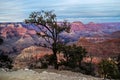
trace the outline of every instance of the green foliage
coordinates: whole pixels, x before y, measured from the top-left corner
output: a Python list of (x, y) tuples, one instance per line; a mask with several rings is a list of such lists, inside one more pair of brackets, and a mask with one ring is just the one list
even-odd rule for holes
[[(58, 25), (57, 19), (55, 13), (52, 12), (54, 11), (42, 11), (38, 12), (32, 12), (29, 17), (30, 18), (25, 20), (26, 23), (30, 23), (34, 24), (39, 27), (39, 28), (41, 32), (37, 33), (37, 34), (43, 38), (44, 38), (44, 40), (50, 45), (46, 45), (46, 43), (43, 43), (45, 44), (40, 46), (51, 48), (49, 49), (52, 49), (53, 53), (54, 65), (56, 69), (58, 68), (57, 61), (57, 57), (56, 55), (58, 51), (58, 47), (57, 47), (59, 42), (61, 42), (60, 39), (60, 38), (59, 34), (64, 31), (69, 32), (70, 28), (70, 26), (68, 22), (66, 21), (65, 21), (62, 23)], [(42, 25), (44, 27), (42, 27), (38, 25)], [(42, 35), (41, 33), (42, 31)]]
[(111, 78), (116, 79), (120, 78), (119, 76), (120, 74), (118, 70), (118, 68), (114, 60), (107, 60), (106, 59), (102, 60), (99, 64), (99, 74), (104, 78)]
[(43, 57), (39, 59), (41, 60), (39, 60), (42, 64), (42, 68), (48, 68), (49, 65), (53, 65), (54, 64), (53, 61), (54, 63), (53, 56), (54, 55), (46, 55)]
[(48, 68), (49, 65), (53, 66), (53, 60), (54, 62), (53, 57), (53, 55), (46, 55), (37, 60), (32, 62), (33, 63), (29, 63), (29, 68), (35, 69), (36, 68)]
[(87, 53), (85, 49), (80, 46), (73, 45), (71, 46), (64, 46), (63, 51), (65, 59), (66, 57), (67, 62), (67, 66), (72, 67), (70, 68), (80, 67), (81, 66), (81, 62), (83, 58), (83, 56), (84, 58)]
[(83, 73), (89, 75), (93, 75), (94, 77), (95, 73), (94, 70), (95, 72), (95, 65), (93, 63), (89, 63), (85, 62), (83, 64), (82, 62), (81, 69), (81, 73)]

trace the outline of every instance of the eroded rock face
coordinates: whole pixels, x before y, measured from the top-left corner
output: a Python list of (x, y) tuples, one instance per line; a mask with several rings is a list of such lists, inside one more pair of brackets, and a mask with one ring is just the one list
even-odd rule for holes
[(29, 66), (29, 64), (34, 63), (41, 58), (46, 55), (51, 55), (52, 53), (53, 52), (49, 49), (41, 47), (33, 46), (26, 48), (23, 50), (22, 51), (15, 59), (14, 64), (14, 68), (24, 68)]
[(76, 44), (76, 45), (81, 46), (85, 48), (86, 48), (87, 51), (89, 55), (99, 57), (105, 58), (104, 57), (106, 58), (107, 57), (115, 57), (119, 54), (120, 50), (120, 39), (112, 39), (97, 43), (93, 43), (88, 40), (84, 38), (81, 38)]
[[(9, 53), (13, 53), (15, 54), (16, 52), (14, 51), (18, 51), (17, 53), (20, 53), (21, 50), (27, 47), (34, 45), (39, 45), (41, 41), (42, 42), (46, 42), (43, 39), (39, 38), (36, 34), (36, 32), (40, 31), (38, 27), (38, 26), (32, 25), (34, 24), (17, 23), (0, 23), (0, 37), (1, 35), (4, 39), (4, 42), (2, 46), (0, 46), (0, 49), (4, 51), (5, 52)], [(83, 23), (79, 21), (76, 21), (74, 22), (69, 23), (71, 24), (71, 28), (70, 33), (66, 33), (64, 32), (60, 35), (62, 39), (62, 41), (68, 42), (72, 42), (76, 41), (81, 37), (86, 37), (91, 38), (91, 37), (96, 37), (96, 39), (94, 38), (94, 41), (92, 38), (91, 40), (95, 42), (97, 40), (103, 41), (107, 39), (106, 37), (110, 37), (119, 38), (119, 35), (119, 33), (115, 31), (119, 31), (120, 29), (120, 25), (119, 21), (118, 23), (97, 23), (91, 22), (87, 24), (83, 24)], [(112, 34), (110, 33), (115, 32)], [(39, 26), (41, 27), (42, 27), (44, 26)], [(60, 22), (59, 24), (61, 24)]]
[(33, 29), (26, 28), (26, 27), (21, 24), (23, 23), (4, 23), (2, 24), (1, 22), (0, 27), (0, 34), (1, 32), (0, 36), (4, 39), (4, 42), (0, 47), (1, 50), (5, 52), (3, 53), (10, 54), (18, 54), (22, 51), (21, 50), (25, 48), (36, 44), (37, 45), (43, 40), (36, 35), (36, 31)]
[[(13, 63), (15, 70), (16, 68), (19, 69), (24, 68), (28, 68), (32, 65), (36, 67), (37, 69), (38, 67), (41, 68), (42, 66), (42, 65), (40, 61), (41, 58), (43, 61), (46, 61), (45, 64), (48, 62), (45, 60), (43, 60), (49, 58), (44, 56), (48, 55), (46, 56), (51, 56), (53, 54), (52, 50), (47, 48), (35, 46), (30, 46), (30, 47), (23, 49), (21, 53), (15, 58), (14, 63), (14, 65)], [(60, 54), (57, 54), (58, 59), (58, 63), (62, 62), (61, 61), (61, 60), (65, 60), (64, 55), (62, 53), (58, 53)]]
[(74, 22), (72, 22), (71, 25), (71, 31), (81, 31), (85, 30), (85, 26), (82, 22), (78, 21)]
[(8, 25), (2, 29), (1, 30), (0, 32), (2, 37), (6, 39), (16, 37), (20, 37), (30, 35), (35, 35), (36, 33), (36, 32), (33, 28), (33, 31), (31, 28), (31, 30), (24, 27), (20, 24), (18, 24), (17, 28), (14, 24), (10, 24)]
[[(86, 38), (87, 37), (89, 41), (90, 39), (92, 42), (86, 41), (85, 40), (79, 41), (78, 41), (77, 45), (80, 45), (86, 48), (88, 52), (96, 55), (99, 56), (103, 55), (106, 56), (110, 54), (113, 55), (117, 55), (115, 54), (120, 52), (119, 42), (120, 43), (118, 39), (117, 41), (113, 39), (114, 40), (104, 42), (107, 38), (105, 37), (119, 38), (120, 23), (97, 23), (91, 22), (87, 24), (83, 24), (82, 22), (76, 21), (71, 23), (71, 28), (70, 33), (64, 33), (60, 36), (62, 36), (62, 40), (67, 42), (71, 42), (76, 41), (82, 36)], [(41, 43), (44, 43), (45, 41), (37, 36), (36, 33), (39, 29), (38, 27), (32, 24), (18, 23), (0, 23), (0, 37), (1, 35), (4, 39), (4, 43), (0, 46), (0, 49), (6, 53), (7, 54), (16, 54), (20, 56), (21, 57), (19, 54), (25, 55), (23, 56), (30, 54), (26, 52), (23, 49), (31, 46), (38, 45)], [(97, 41), (100, 43), (91, 43), (94, 42), (95, 42)], [(33, 52), (34, 54), (34, 51), (31, 51), (31, 56)], [(44, 55), (43, 53), (39, 55), (38, 56)], [(35, 50), (37, 51), (36, 48)], [(25, 53), (27, 54), (22, 54)], [(72, 39), (74, 40), (71, 40)]]
[(116, 31), (111, 34), (110, 37), (115, 38), (120, 38), (120, 30), (118, 31)]

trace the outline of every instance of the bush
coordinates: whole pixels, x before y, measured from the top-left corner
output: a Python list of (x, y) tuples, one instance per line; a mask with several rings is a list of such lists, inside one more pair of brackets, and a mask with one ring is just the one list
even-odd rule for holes
[(94, 76), (95, 75), (94, 70), (95, 72), (95, 67), (93, 63), (89, 63), (85, 62), (83, 64), (82, 62), (81, 68), (81, 72), (88, 75), (93, 75)]
[(53, 61), (54, 61), (52, 57), (54, 56), (52, 55), (45, 55), (45, 56), (39, 59), (39, 60), (41, 63), (42, 64), (41, 68), (48, 68), (48, 65), (53, 65)]
[(12, 60), (9, 56), (2, 53), (0, 53), (0, 67), (3, 68), (7, 68), (11, 69), (12, 67)]
[(69, 68), (74, 68), (79, 67), (80, 69), (82, 59), (85, 57), (86, 53), (87, 53), (85, 49), (80, 46), (73, 45), (71, 46), (64, 46), (64, 49), (62, 50), (64, 54), (65, 59), (66, 57), (66, 61), (65, 65), (71, 67)]
[(53, 65), (54, 64), (53, 61), (54, 61), (52, 57), (54, 56), (52, 55), (46, 55), (36, 61), (32, 61), (34, 62), (29, 64), (29, 68), (33, 68), (31, 69), (38, 68), (48, 68), (49, 65)]
[(100, 75), (104, 78), (107, 78), (112, 79), (110, 78), (115, 79), (116, 79), (120, 78), (120, 76), (118, 75), (120, 75), (117, 65), (114, 60), (109, 60), (105, 59), (101, 61), (98, 66), (99, 67), (99, 71), (98, 71)]

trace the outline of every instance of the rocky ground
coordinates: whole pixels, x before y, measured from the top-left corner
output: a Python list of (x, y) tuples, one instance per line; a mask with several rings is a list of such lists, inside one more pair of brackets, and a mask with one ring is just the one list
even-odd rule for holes
[(64, 71), (50, 70), (41, 70), (43, 69), (31, 70), (27, 69), (14, 71), (7, 71), (7, 72), (3, 69), (1, 69), (0, 72), (0, 80), (103, 80), (100, 78), (96, 78), (91, 76), (83, 75), (84, 74), (68, 71)]

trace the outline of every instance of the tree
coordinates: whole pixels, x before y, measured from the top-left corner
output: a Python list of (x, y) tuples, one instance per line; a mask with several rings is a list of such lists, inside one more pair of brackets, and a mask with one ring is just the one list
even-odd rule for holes
[(54, 66), (55, 69), (58, 69), (57, 59), (57, 55), (56, 55), (59, 49), (57, 46), (58, 46), (61, 41), (60, 40), (60, 33), (64, 32), (64, 31), (68, 32), (70, 28), (70, 26), (68, 22), (67, 21), (61, 22), (63, 23), (58, 24), (57, 19), (55, 13), (52, 12), (54, 11), (42, 11), (38, 12), (32, 12), (29, 17), (29, 19), (26, 19), (25, 22), (27, 23), (31, 23), (39, 27), (40, 31), (39, 33), (36, 33), (43, 38), (44, 38), (44, 39), (47, 43), (48, 44), (44, 43), (45, 44), (40, 46), (51, 48), (49, 49), (52, 49), (53, 52)]
[(85, 49), (80, 46), (73, 45), (71, 46), (63, 46), (65, 47), (61, 49), (64, 49), (62, 51), (64, 54), (64, 56), (67, 62), (67, 66), (71, 67), (72, 68), (79, 67), (80, 69), (81, 63), (81, 62), (86, 55), (87, 53)]
[(120, 75), (116, 62), (113, 60), (109, 60), (105, 59), (101, 61), (98, 66), (99, 70), (100, 71), (98, 71), (100, 75), (104, 78), (107, 78), (112, 79), (110, 78), (116, 79), (120, 78), (119, 75)]

